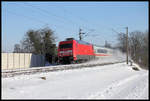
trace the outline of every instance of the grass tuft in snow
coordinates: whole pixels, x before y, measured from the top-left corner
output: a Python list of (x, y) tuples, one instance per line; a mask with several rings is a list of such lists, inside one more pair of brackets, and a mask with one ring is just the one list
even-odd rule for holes
[(41, 79), (46, 80), (46, 77), (40, 77)]
[(134, 66), (135, 67), (132, 67), (133, 70), (138, 71), (140, 70), (138, 68)]

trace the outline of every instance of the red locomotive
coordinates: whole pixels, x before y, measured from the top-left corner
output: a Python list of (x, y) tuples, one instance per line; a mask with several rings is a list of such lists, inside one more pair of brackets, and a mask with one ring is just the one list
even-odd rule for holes
[(108, 51), (108, 49), (95, 46), (91, 44), (80, 40), (76, 40), (72, 38), (68, 38), (64, 41), (62, 41), (59, 43), (58, 50), (58, 59), (59, 63), (66, 64), (66, 63), (70, 63), (81, 62), (90, 60), (100, 56), (108, 56), (111, 55), (107, 53), (111, 51)]

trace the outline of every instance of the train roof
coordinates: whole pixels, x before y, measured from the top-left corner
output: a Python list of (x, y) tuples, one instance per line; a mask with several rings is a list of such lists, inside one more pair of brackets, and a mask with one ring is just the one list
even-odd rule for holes
[(65, 42), (66, 41), (69, 41), (74, 40), (78, 42), (80, 44), (91, 45), (93, 45), (89, 43), (81, 40), (77, 40), (73, 38), (66, 38)]
[(94, 47), (96, 47), (104, 49), (112, 50), (113, 49), (103, 46), (101, 46), (93, 44)]
[(81, 40), (76, 40), (77, 42), (81, 44), (91, 45), (93, 45), (89, 43)]

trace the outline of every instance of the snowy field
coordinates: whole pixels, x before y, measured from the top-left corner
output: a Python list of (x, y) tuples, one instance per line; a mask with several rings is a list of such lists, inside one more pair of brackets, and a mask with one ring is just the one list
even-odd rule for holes
[(140, 69), (140, 71), (136, 71), (131, 68), (131, 66), (127, 65), (125, 64), (127, 63), (117, 63), (119, 64), (115, 64), (103, 66), (97, 66), (93, 68), (87, 68), (68, 70), (52, 72), (34, 74), (30, 75), (19, 75), (14, 77), (6, 78), (2, 78), (2, 99), (149, 99), (148, 95), (149, 91), (148, 90), (149, 86), (148, 79), (149, 72), (145, 70)]

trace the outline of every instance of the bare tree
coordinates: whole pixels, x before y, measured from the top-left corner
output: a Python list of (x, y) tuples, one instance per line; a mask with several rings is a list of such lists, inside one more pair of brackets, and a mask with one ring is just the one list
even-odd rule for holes
[(118, 36), (118, 43), (117, 47), (123, 52), (126, 52), (126, 34), (124, 33), (119, 33)]
[(135, 31), (130, 33), (129, 42), (130, 46), (129, 44), (131, 56), (133, 59), (134, 60), (139, 61), (140, 63), (140, 58), (142, 54), (142, 50), (141, 50), (143, 39), (143, 33), (139, 31)]
[(103, 47), (112, 48), (110, 42), (109, 44), (106, 40), (105, 42), (105, 46)]
[(15, 44), (14, 47), (14, 49), (13, 53), (20, 53), (21, 51), (20, 45), (19, 44)]
[[(141, 58), (142, 62), (141, 60), (141, 65), (143, 65), (144, 67), (150, 67), (148, 66), (149, 62), (149, 59), (148, 61), (149, 55), (149, 48), (148, 41), (149, 43), (148, 35), (148, 31), (145, 31), (143, 34), (142, 41), (143, 39), (142, 43), (141, 52), (142, 56), (141, 54)], [(148, 69), (149, 68), (147, 68), (147, 69)]]
[[(129, 43), (128, 47), (129, 45), (129, 52), (132, 59), (137, 63), (144, 67), (148, 67), (148, 53), (149, 55), (148, 50), (148, 31), (144, 32), (139, 31), (136, 31), (129, 33), (129, 37), (128, 39)], [(122, 33), (121, 32), (118, 36), (118, 42), (119, 40), (118, 45), (118, 46), (122, 52), (126, 52), (126, 35)]]

